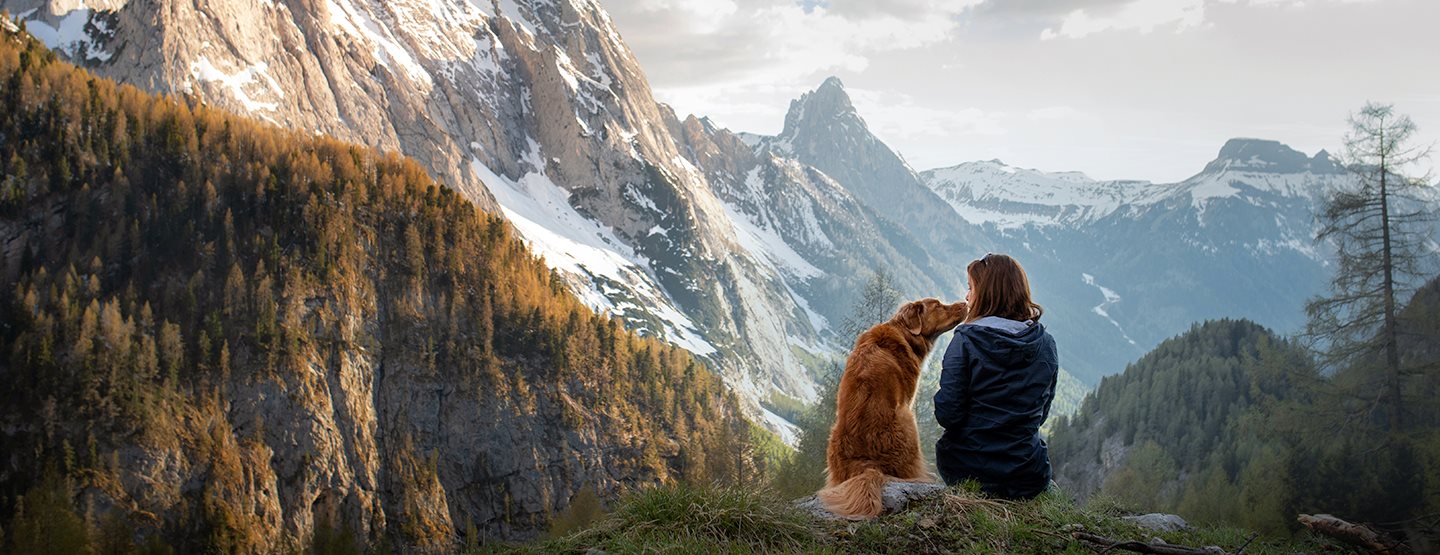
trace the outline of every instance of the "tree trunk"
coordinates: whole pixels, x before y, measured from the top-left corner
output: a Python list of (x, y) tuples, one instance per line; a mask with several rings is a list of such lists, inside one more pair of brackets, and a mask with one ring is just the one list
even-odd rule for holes
[(1313, 515), (1300, 514), (1297, 519), (1305, 527), (1318, 534), (1334, 538), (1377, 555), (1403, 555), (1411, 552), (1407, 546), (1387, 537), (1364, 525), (1351, 523), (1327, 514)]
[(1386, 159), (1384, 131), (1382, 126), (1380, 140), (1381, 155), (1379, 169), (1380, 175), (1380, 198), (1381, 216), (1384, 312), (1383, 335), (1387, 375), (1386, 383), (1389, 397), (1388, 417), (1390, 432), (1400, 432), (1402, 427), (1402, 407), (1400, 387), (1400, 365), (1398, 349), (1398, 332), (1396, 324), (1391, 236), (1387, 182), (1388, 169)]

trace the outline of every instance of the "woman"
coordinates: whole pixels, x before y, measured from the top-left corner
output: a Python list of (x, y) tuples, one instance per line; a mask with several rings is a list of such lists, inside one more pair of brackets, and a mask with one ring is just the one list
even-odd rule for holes
[(1048, 416), (1059, 370), (1055, 342), (1039, 322), (1043, 309), (1032, 301), (1028, 280), (1021, 265), (1008, 255), (990, 254), (967, 265), (969, 311), (964, 322), (958, 326), (943, 359), (940, 387), (933, 400), (937, 421), (946, 431), (936, 445), (936, 465), (947, 485), (974, 479), (991, 496), (1009, 499), (1030, 499), (1046, 489), (1052, 474), (1047, 449), (1037, 430)]

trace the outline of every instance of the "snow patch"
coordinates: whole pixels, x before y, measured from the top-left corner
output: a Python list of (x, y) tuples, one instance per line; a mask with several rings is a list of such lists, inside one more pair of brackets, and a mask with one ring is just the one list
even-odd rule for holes
[(375, 45), (372, 55), (383, 66), (389, 69), (391, 60), (399, 64), (404, 72), (413, 80), (427, 87), (433, 87), (434, 83), (430, 75), (411, 54), (392, 34), (389, 29), (377, 24), (366, 11), (359, 9), (349, 0), (325, 0), (330, 17), (329, 23), (352, 36), (368, 40)]
[(589, 62), (593, 72), (592, 77), (603, 88), (609, 89), (613, 81), (606, 67), (598, 53), (590, 52), (585, 55), (588, 62)]
[[(571, 287), (579, 298), (594, 310), (623, 316), (633, 312), (643, 312), (663, 320), (666, 330), (645, 330), (700, 356), (714, 354), (718, 350), (703, 338), (692, 321), (677, 309), (645, 268), (650, 266), (649, 261), (617, 238), (611, 230), (580, 214), (569, 203), (569, 194), (540, 171), (530, 171), (516, 181), (497, 175), (477, 159), (471, 159), (472, 170), (490, 189), (501, 206), (504, 214), (537, 255), (541, 255), (552, 269), (576, 278), (581, 286)], [(539, 145), (530, 139), (531, 150), (523, 157), (534, 163), (540, 158)], [(635, 297), (636, 303), (611, 299)]]
[(722, 206), (734, 229), (734, 233), (741, 246), (746, 250), (763, 256), (763, 260), (776, 269), (798, 278), (812, 278), (821, 275), (822, 271), (809, 262), (789, 245), (778, 233), (751, 220), (749, 216), (737, 207), (727, 202), (721, 202)]
[(1119, 330), (1123, 338), (1132, 345), (1138, 345), (1135, 341), (1131, 339), (1120, 324), (1108, 314), (1107, 307), (1119, 302), (1121, 298), (1116, 292), (1097, 283), (1093, 275), (1086, 273), (1082, 273), (1082, 279), (1086, 284), (1097, 288), (1102, 294), (1105, 300), (1100, 304), (1092, 308), (1092, 312), (1105, 318)]
[(215, 82), (230, 92), (231, 96), (243, 105), (247, 111), (274, 111), (279, 105), (275, 102), (264, 102), (254, 99), (246, 91), (246, 87), (257, 80), (257, 77), (264, 81), (277, 98), (284, 98), (283, 91), (275, 80), (268, 75), (266, 62), (255, 64), (232, 74), (219, 70), (206, 56), (202, 56), (190, 65), (190, 73), (195, 79), (205, 82)]
[(773, 430), (785, 444), (794, 447), (798, 446), (799, 430), (796, 426), (770, 410), (762, 407), (761, 412), (762, 419), (768, 425), (768, 429)]
[[(26, 20), (27, 31), (49, 48), (62, 52), (73, 59), (108, 61), (114, 54), (103, 50), (89, 33), (86, 28), (91, 19), (92, 9), (81, 7), (69, 11), (60, 17), (55, 26), (38, 19), (26, 19), (36, 12), (35, 8), (19, 15), (17, 19)], [(14, 30), (19, 30), (7, 21), (7, 25)], [(101, 33), (106, 30), (96, 27)]]

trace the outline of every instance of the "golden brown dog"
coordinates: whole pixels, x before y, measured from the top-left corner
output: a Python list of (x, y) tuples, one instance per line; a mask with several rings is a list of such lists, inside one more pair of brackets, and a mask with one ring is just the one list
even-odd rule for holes
[(884, 483), (889, 478), (910, 481), (935, 481), (925, 469), (912, 405), (922, 364), (937, 337), (962, 322), (968, 311), (966, 303), (945, 304), (932, 298), (906, 303), (891, 320), (874, 326), (860, 335), (847, 361), (838, 391), (835, 423), (831, 431), (827, 451), (827, 487), (817, 493), (821, 504), (835, 514), (851, 517), (871, 517), (881, 514)]

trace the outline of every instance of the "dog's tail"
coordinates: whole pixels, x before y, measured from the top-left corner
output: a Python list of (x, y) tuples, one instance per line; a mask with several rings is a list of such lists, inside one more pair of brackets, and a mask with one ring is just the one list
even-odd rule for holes
[(834, 514), (849, 517), (877, 517), (883, 510), (882, 494), (887, 478), (883, 473), (873, 468), (868, 468), (839, 484), (820, 490), (817, 495), (821, 505)]

